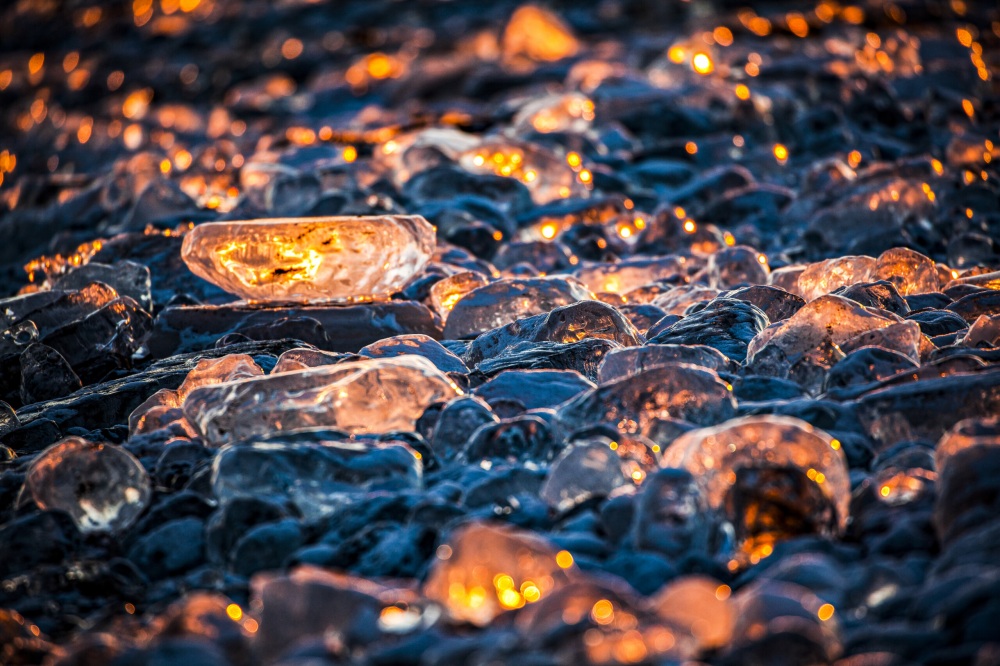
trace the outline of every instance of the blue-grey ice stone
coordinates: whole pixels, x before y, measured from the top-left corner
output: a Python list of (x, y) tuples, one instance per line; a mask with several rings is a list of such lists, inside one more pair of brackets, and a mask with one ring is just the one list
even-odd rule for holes
[(380, 445), (332, 439), (321, 442), (258, 443), (230, 445), (221, 449), (213, 464), (212, 485), (216, 497), (223, 502), (246, 496), (269, 498), (277, 502), (288, 501), (308, 520), (319, 518), (348, 503), (354, 496), (376, 490), (398, 490), (421, 487), (422, 466), (414, 451), (401, 444)]
[(721, 297), (714, 300), (701, 310), (686, 316), (666, 330), (648, 339), (649, 344), (700, 344), (715, 348), (736, 362), (743, 363), (746, 359), (748, 343), (770, 323), (765, 313), (757, 307), (745, 301)]

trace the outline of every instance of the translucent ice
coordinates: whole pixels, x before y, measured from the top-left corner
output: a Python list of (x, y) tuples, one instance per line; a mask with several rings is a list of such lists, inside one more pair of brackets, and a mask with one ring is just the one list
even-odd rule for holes
[(413, 431), (416, 421), (431, 403), (462, 395), (462, 391), (427, 359), (412, 354), (398, 357), (349, 362), (201, 387), (191, 392), (184, 402), (184, 412), (187, 419), (211, 445), (220, 446), (226, 443), (279, 430), (286, 431), (320, 426), (337, 427), (353, 433), (384, 432), (395, 430)]
[(662, 466), (687, 469), (704, 488), (708, 505), (722, 514), (735, 528), (740, 549), (752, 560), (770, 553), (775, 541), (805, 533), (839, 534), (847, 524), (850, 485), (846, 460), (838, 440), (798, 419), (778, 416), (751, 416), (733, 420), (716, 427), (692, 431), (679, 437), (665, 453), (661, 461)]
[(936, 266), (933, 260), (926, 256), (907, 248), (897, 247), (885, 251), (877, 259), (874, 272), (877, 279), (886, 280), (894, 284), (902, 296), (939, 291), (940, 287)]
[(868, 256), (844, 256), (837, 258), (818, 262), (807, 265), (798, 276), (797, 283), (797, 293), (807, 301), (813, 300), (819, 297), (832, 292), (839, 288), (861, 282), (870, 282), (876, 270), (876, 260)]
[(560, 278), (510, 278), (500, 280), (468, 292), (455, 303), (449, 316), (444, 331), (445, 338), (452, 339), (466, 338), (513, 322), (521, 318), (549, 311), (556, 307), (570, 304), (580, 300), (593, 299), (594, 295), (577, 281)]
[(789, 318), (769, 327), (757, 335), (748, 345), (747, 364), (761, 366), (765, 356), (774, 373), (780, 374), (781, 365), (788, 368), (805, 358), (819, 365), (828, 366), (840, 357), (836, 346), (866, 332), (892, 325), (896, 321), (870, 311), (854, 301), (835, 295), (823, 295), (809, 302)]
[(600, 423), (611, 423), (624, 433), (645, 433), (656, 419), (680, 419), (703, 425), (717, 424), (735, 415), (736, 403), (730, 386), (724, 382), (712, 371), (686, 364), (669, 364), (642, 371), (635, 375), (593, 389), (564, 404), (559, 410), (559, 419), (569, 429)]
[(378, 490), (419, 488), (422, 475), (422, 465), (415, 452), (401, 444), (378, 444), (349, 441), (346, 435), (320, 429), (283, 437), (287, 442), (239, 444), (223, 447), (213, 462), (212, 483), (214, 496), (224, 502), (239, 497), (270, 498), (279, 503), (291, 502), (308, 521), (328, 514), (347, 503), (353, 494)]
[(434, 284), (431, 289), (430, 300), (433, 308), (441, 317), (446, 322), (456, 303), (467, 294), (474, 290), (487, 285), (490, 281), (481, 273), (470, 271), (466, 271), (448, 277)]
[(90, 442), (77, 437), (69, 437), (47, 448), (29, 467), (25, 483), (25, 487), (40, 508), (67, 512), (82, 532), (108, 531), (115, 532), (125, 529), (134, 522), (146, 507), (151, 494), (150, 483), (146, 473), (139, 461), (124, 449), (110, 444)]
[(196, 388), (264, 375), (263, 371), (248, 354), (231, 354), (219, 358), (211, 359), (202, 359), (189, 373), (177, 390), (163, 389), (157, 392), (134, 410), (129, 417), (129, 429), (131, 434), (150, 430), (150, 425), (145, 422), (152, 416), (158, 417), (166, 411), (181, 408), (187, 396)]
[[(606, 497), (618, 488), (631, 484), (633, 479), (617, 452), (618, 446), (616, 441), (613, 447), (602, 440), (582, 442), (570, 447), (552, 465), (539, 494), (542, 499), (552, 507), (560, 511), (565, 511), (592, 497)], [(635, 469), (636, 479), (641, 481), (646, 473), (640, 469)]]
[(720, 648), (726, 645), (731, 639), (736, 619), (730, 600), (730, 588), (716, 580), (702, 576), (686, 576), (670, 582), (652, 599), (652, 603), (659, 616), (675, 625), (685, 627), (698, 641), (701, 649), (708, 650)]
[(248, 301), (265, 302), (316, 302), (384, 297), (401, 288), (424, 267), (434, 252), (435, 230), (426, 220), (418, 216), (358, 216), (259, 220), (200, 224), (185, 235), (182, 251), (183, 260), (195, 274)]
[(502, 613), (538, 602), (566, 584), (573, 570), (572, 559), (567, 562), (557, 557), (557, 552), (546, 541), (531, 533), (497, 525), (474, 523), (457, 529), (445, 544), (439, 547), (424, 589), (425, 595), (443, 605), (453, 619), (485, 627)]

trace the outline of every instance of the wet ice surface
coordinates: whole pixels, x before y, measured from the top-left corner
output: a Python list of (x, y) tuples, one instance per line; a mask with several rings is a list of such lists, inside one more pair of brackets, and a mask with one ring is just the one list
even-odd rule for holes
[(1000, 438), (1000, 208), (996, 95), (1000, 17), (990, 3), (705, 3), (379, 3), (274, 3), (251, 0), (124, 3), (8, 3), (0, 11), (0, 615), (0, 664), (570, 664), (695, 663), (883, 664), (999, 662)]

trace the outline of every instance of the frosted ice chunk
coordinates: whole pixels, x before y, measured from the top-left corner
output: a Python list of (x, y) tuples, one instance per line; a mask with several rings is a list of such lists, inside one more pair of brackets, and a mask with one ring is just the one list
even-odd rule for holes
[(423, 268), (434, 253), (435, 229), (421, 216), (394, 216), (283, 218), (200, 224), (185, 235), (181, 256), (192, 272), (233, 294), (253, 302), (319, 302), (384, 297), (401, 288)]
[(485, 627), (502, 613), (538, 602), (566, 584), (575, 570), (570, 560), (557, 559), (557, 552), (546, 541), (532, 533), (504, 526), (474, 523), (456, 529), (446, 544), (439, 546), (423, 591), (425, 595), (441, 604), (453, 619)]
[(217, 446), (279, 430), (286, 431), (323, 426), (340, 428), (352, 433), (376, 433), (396, 430), (413, 431), (417, 420), (430, 404), (464, 394), (459, 387), (425, 358), (413, 354), (396, 357), (342, 363), (201, 387), (191, 392), (184, 402), (184, 415), (210, 445)]
[(140, 515), (148, 503), (151, 494), (150, 483), (146, 473), (139, 461), (126, 450), (110, 444), (92, 442), (76, 437), (68, 437), (46, 449), (29, 467), (24, 487), (41, 509), (66, 511), (82, 532), (118, 532), (130, 526)]

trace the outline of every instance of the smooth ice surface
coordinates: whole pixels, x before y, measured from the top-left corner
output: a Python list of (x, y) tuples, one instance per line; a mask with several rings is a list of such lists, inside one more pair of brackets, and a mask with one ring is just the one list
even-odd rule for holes
[(79, 437), (68, 437), (46, 449), (31, 465), (28, 471), (25, 487), (37, 505), (44, 509), (65, 511), (70, 516), (82, 532), (117, 532), (131, 525), (145, 509), (151, 494), (150, 482), (144, 469), (137, 459), (124, 449), (110, 444), (90, 442)]
[(287, 431), (320, 426), (337, 427), (352, 433), (388, 432), (394, 430), (413, 431), (416, 421), (431, 403), (462, 395), (462, 390), (427, 359), (413, 355), (350, 362), (202, 387), (191, 392), (184, 403), (184, 415), (207, 442), (215, 446), (277, 431)]
[(426, 265), (434, 251), (435, 229), (421, 216), (395, 216), (284, 218), (199, 224), (185, 236), (182, 251), (183, 260), (195, 274), (233, 294), (252, 302), (304, 303), (385, 297), (401, 288)]

